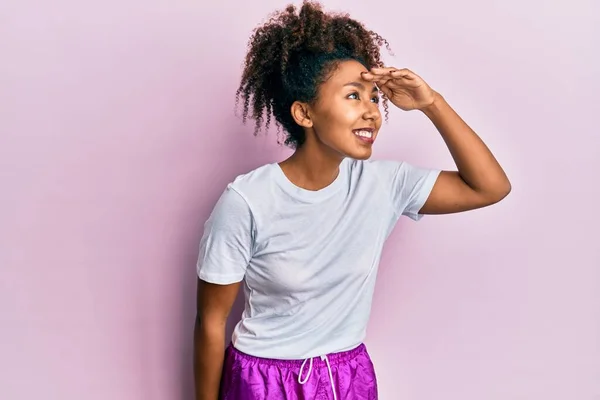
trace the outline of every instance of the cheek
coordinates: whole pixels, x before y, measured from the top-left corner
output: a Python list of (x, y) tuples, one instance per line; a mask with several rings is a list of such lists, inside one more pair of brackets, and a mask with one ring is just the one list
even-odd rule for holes
[(318, 118), (319, 126), (328, 128), (328, 130), (335, 129), (344, 129), (348, 126), (353, 126), (356, 122), (357, 118), (360, 116), (357, 107), (352, 107), (348, 104), (341, 101), (334, 100), (329, 102), (328, 107), (322, 110)]
[[(341, 132), (345, 132), (359, 124), (363, 117), (365, 111), (363, 107), (356, 106), (356, 103), (343, 99), (328, 99), (326, 107), (321, 107), (318, 111), (318, 115), (315, 121), (315, 128), (322, 134), (329, 136), (333, 135), (337, 136)], [(372, 105), (377, 114), (376, 123), (377, 129), (382, 125), (382, 116), (381, 112), (382, 104), (378, 106)]]
[(360, 107), (358, 107), (350, 101), (339, 101), (336, 105), (331, 112), (331, 120), (335, 120), (338, 125), (340, 125), (340, 128), (346, 128), (350, 126), (355, 126), (358, 120), (362, 118), (363, 109), (362, 111)]

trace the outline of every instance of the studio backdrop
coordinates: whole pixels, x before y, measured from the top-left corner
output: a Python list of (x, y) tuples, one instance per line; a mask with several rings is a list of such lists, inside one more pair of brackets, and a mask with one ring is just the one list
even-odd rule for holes
[[(192, 400), (192, 335), (195, 312), (195, 264), (204, 222), (228, 181), (262, 164), (283, 160), (291, 151), (279, 145), (276, 128), (254, 138), (252, 121), (243, 126), (234, 99), (251, 30), (287, 2), (270, 0), (209, 2), (176, 0), (41, 1), (9, 0), (0, 7), (0, 396), (4, 400)], [(445, 97), (492, 149), (512, 181), (512, 194), (495, 206), (464, 214), (425, 217), (419, 224), (403, 218), (387, 242), (380, 269), (367, 341), (376, 367), (382, 400), (600, 400), (600, 140), (598, 119), (600, 112), (600, 4), (596, 1), (545, 2), (529, 0), (480, 1), (472, 0), (412, 2), (327, 0), (322, 3), (327, 10), (346, 11), (389, 40), (393, 53), (382, 51), (388, 65), (413, 69)], [(423, 114), (393, 108), (375, 146), (374, 158), (404, 160), (427, 167), (453, 168), (452, 160), (438, 133)], [(239, 301), (232, 318), (239, 317)]]

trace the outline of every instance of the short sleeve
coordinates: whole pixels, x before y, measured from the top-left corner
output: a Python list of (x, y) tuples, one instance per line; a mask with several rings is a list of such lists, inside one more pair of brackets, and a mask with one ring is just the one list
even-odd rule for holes
[(440, 170), (418, 167), (405, 162), (387, 161), (375, 161), (376, 169), (379, 177), (381, 178), (383, 185), (389, 189), (389, 194), (392, 204), (397, 216), (404, 215), (416, 221), (420, 220), (424, 216), (418, 213), (428, 198), (439, 175)]
[(197, 264), (197, 273), (199, 278), (210, 283), (221, 284), (231, 284), (242, 280), (253, 253), (254, 231), (254, 222), (251, 210), (242, 196), (229, 185), (219, 199), (204, 226), (204, 232), (200, 242), (199, 254)]

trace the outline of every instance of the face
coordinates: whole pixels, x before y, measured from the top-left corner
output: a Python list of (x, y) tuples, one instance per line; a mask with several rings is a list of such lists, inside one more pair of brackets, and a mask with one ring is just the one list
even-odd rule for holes
[(307, 139), (317, 143), (322, 150), (345, 157), (364, 160), (369, 158), (372, 153), (372, 147), (381, 126), (381, 114), (379, 108), (379, 93), (374, 83), (363, 80), (360, 72), (366, 72), (367, 68), (357, 61), (351, 60), (340, 62), (336, 70), (332, 72), (328, 80), (321, 85), (318, 91), (318, 100), (309, 107), (310, 122), (311, 126), (307, 129)]

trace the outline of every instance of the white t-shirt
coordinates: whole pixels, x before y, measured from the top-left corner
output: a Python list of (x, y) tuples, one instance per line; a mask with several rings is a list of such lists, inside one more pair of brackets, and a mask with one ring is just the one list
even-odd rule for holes
[(417, 220), (423, 216), (418, 213), (431, 191), (439, 171), (415, 167), (404, 162), (386, 161), (359, 161), (347, 158), (341, 163), (338, 176), (329, 186), (317, 191), (302, 189), (289, 181), (277, 163), (268, 164), (238, 177), (229, 184), (217, 203), (204, 227), (197, 266), (199, 279), (216, 284), (228, 284), (244, 280), (245, 308), (241, 320), (235, 327), (232, 339), (235, 348), (253, 356), (280, 359), (303, 359), (351, 349), (361, 344), (365, 337), (377, 272), (383, 245), (401, 214)]

